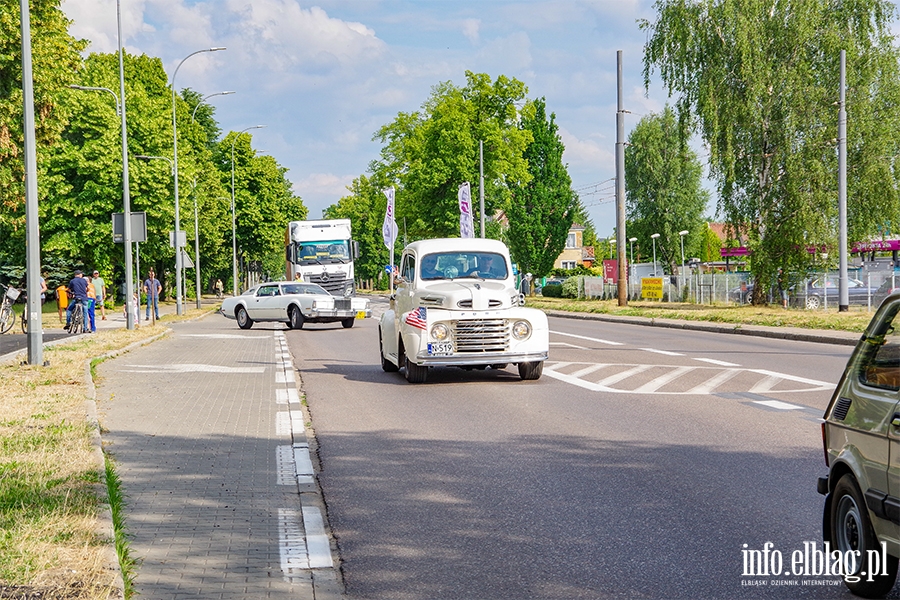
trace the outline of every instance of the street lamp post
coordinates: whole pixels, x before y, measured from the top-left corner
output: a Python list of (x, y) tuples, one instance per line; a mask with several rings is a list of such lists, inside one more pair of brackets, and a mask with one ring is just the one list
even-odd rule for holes
[(176, 90), (175, 81), (178, 71), (184, 62), (189, 58), (199, 53), (212, 52), (226, 49), (223, 47), (213, 47), (208, 49), (198, 50), (183, 58), (176, 68), (173, 74), (171, 83), (172, 89), (172, 113), (173, 135), (173, 157), (175, 212), (175, 219), (176, 223), (175, 232), (176, 262), (176, 311), (177, 315), (183, 314), (181, 293), (182, 271), (182, 262), (180, 238), (179, 234), (180, 228), (179, 194), (177, 160), (177, 135), (176, 112)]
[(236, 233), (235, 198), (235, 186), (234, 179), (235, 175), (234, 162), (234, 149), (236, 141), (241, 135), (250, 130), (255, 129), (264, 128), (264, 125), (256, 125), (244, 129), (235, 135), (232, 143), (231, 152), (231, 201), (233, 244), (233, 296), (237, 296), (238, 292), (237, 271), (237, 256)]
[(685, 264), (684, 247), (684, 236), (690, 232), (687, 230), (683, 230), (679, 232), (681, 251), (681, 277), (685, 276), (684, 275)]
[[(630, 246), (630, 250), (629, 277), (629, 282), (633, 281), (634, 275), (634, 268), (633, 247), (633, 243), (638, 239), (635, 237), (631, 237), (628, 239)], [(629, 288), (629, 293), (631, 291)]]
[[(199, 233), (198, 204), (196, 194), (196, 179), (192, 190), (194, 213), (195, 252), (195, 275), (196, 297), (196, 308), (201, 310), (201, 276), (199, 252)], [(191, 121), (194, 122), (197, 109), (208, 99), (215, 96), (235, 94), (235, 91), (223, 91), (205, 96), (199, 101), (192, 112)]]
[(656, 239), (660, 237), (660, 233), (655, 233), (651, 235), (653, 247), (653, 256), (654, 272), (654, 276), (658, 276), (658, 272), (656, 257)]

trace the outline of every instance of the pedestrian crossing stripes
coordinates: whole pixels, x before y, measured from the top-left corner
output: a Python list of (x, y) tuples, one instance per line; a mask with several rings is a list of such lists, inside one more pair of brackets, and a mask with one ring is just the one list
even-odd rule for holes
[[(833, 384), (826, 382), (760, 369), (719, 366), (565, 362), (546, 361), (544, 369), (544, 375), (593, 391), (612, 393), (684, 395), (707, 395), (719, 393), (789, 393), (833, 390)], [(771, 407), (784, 409), (783, 405)]]

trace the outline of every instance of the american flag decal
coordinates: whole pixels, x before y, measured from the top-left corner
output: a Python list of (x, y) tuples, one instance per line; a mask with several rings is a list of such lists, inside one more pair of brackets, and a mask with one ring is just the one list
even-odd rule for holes
[(426, 307), (418, 307), (418, 308), (409, 312), (404, 319), (405, 323), (417, 328), (424, 330), (427, 328), (426, 315)]

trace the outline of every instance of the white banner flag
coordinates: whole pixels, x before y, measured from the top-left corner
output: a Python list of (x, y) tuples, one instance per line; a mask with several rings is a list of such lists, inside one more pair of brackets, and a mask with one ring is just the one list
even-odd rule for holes
[(469, 182), (465, 182), (459, 187), (458, 196), (460, 212), (460, 238), (474, 238), (474, 228), (470, 190), (470, 186)]
[(398, 235), (398, 230), (394, 214), (395, 205), (394, 198), (394, 187), (383, 190), (383, 192), (387, 198), (387, 205), (382, 230), (384, 243), (389, 250), (393, 250), (394, 245)]

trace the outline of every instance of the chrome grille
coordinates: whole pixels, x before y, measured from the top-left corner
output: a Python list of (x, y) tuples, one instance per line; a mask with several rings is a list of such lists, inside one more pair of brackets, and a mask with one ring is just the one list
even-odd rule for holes
[(509, 346), (509, 330), (505, 319), (472, 319), (452, 321), (453, 336), (457, 353), (497, 352), (507, 351)]
[(345, 286), (346, 278), (339, 275), (329, 275), (323, 279), (321, 275), (306, 275), (303, 279), (307, 282), (319, 285), (333, 295), (342, 295)]
[[(462, 308), (471, 309), (473, 305), (472, 299), (465, 299), (461, 300), (457, 303), (457, 307)], [(489, 308), (497, 308), (502, 306), (502, 301), (497, 299), (489, 299)]]
[(347, 298), (335, 298), (334, 305), (336, 310), (351, 310), (351, 299)]

